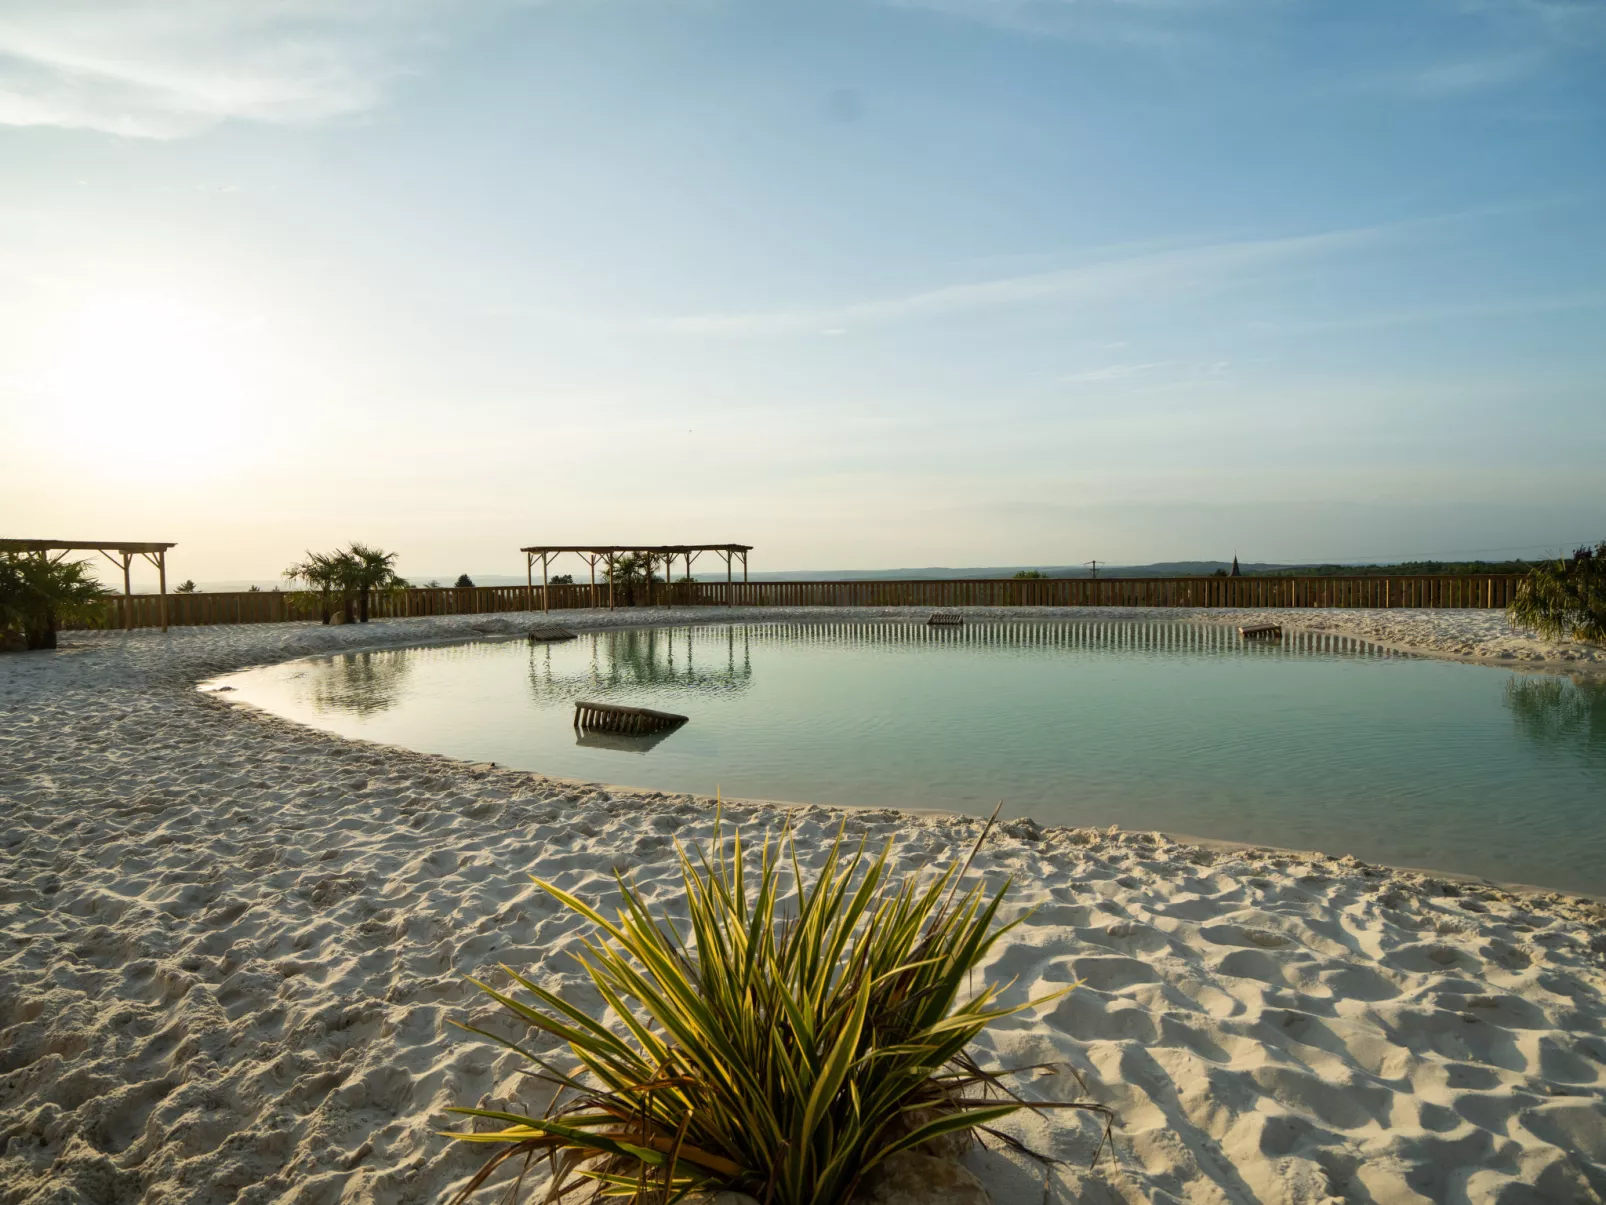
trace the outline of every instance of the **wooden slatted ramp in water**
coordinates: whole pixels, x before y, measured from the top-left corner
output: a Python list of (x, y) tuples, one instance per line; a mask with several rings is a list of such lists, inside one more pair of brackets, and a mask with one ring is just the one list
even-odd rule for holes
[(536, 643), (557, 642), (571, 640), (576, 638), (575, 633), (564, 628), (552, 626), (538, 626), (530, 629), (528, 633), (529, 642)]
[(1241, 636), (1246, 639), (1280, 639), (1282, 635), (1281, 625), (1270, 624), (1240, 626), (1238, 630)]
[(928, 626), (961, 626), (964, 622), (963, 616), (958, 611), (936, 611), (931, 614), (927, 621)]
[(634, 735), (667, 731), (688, 722), (689, 717), (650, 709), (578, 700), (575, 705), (574, 727), (581, 730), (600, 731)]

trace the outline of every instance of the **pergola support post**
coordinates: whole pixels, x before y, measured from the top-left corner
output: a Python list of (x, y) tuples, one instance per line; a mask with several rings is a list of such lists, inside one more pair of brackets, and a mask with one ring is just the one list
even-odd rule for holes
[(132, 630), (133, 624), (130, 568), (133, 554), (124, 552), (121, 557), (124, 587), (124, 631)]
[(534, 554), (527, 552), (526, 556), (527, 560), (527, 597), (528, 609), (534, 611), (533, 579), (533, 564)]

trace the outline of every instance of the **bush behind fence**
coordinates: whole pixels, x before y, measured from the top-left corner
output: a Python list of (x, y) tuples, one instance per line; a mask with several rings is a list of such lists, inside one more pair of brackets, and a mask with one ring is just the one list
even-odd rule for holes
[[(656, 583), (652, 595), (653, 606), (836, 606), (840, 607), (1095, 606), (1251, 608), (1504, 608), (1513, 598), (1520, 575), (1308, 578), (1257, 577), (749, 582)], [(607, 586), (583, 584), (526, 587), (413, 588), (371, 598), (373, 619), (541, 610), (545, 600), (553, 611), (608, 605)], [(169, 625), (187, 626), (320, 620), (319, 604), (285, 592), (239, 592), (167, 595)], [(110, 599), (99, 619), (75, 627), (160, 627), (162, 598), (154, 594)]]

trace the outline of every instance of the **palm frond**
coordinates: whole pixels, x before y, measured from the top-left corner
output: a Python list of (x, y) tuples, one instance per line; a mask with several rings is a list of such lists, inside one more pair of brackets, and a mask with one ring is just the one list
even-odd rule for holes
[(1535, 565), (1518, 585), (1516, 596), (1508, 607), (1508, 618), (1512, 625), (1530, 628), (1547, 639), (1571, 639), (1586, 642), (1606, 642), (1606, 541), (1593, 550), (1581, 549), (1570, 559)]

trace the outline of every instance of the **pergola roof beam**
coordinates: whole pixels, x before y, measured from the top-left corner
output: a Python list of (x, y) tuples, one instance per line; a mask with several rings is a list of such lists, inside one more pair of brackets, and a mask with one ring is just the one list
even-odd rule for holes
[(744, 552), (751, 551), (754, 546), (729, 543), (698, 545), (656, 545), (632, 544), (605, 546), (528, 546), (519, 550), (530, 554), (585, 553), (605, 555), (633, 552), (682, 555), (688, 552), (715, 551)]
[(174, 547), (176, 543), (166, 542), (71, 541), (54, 540), (0, 539), (0, 552), (97, 551), (112, 551), (135, 554), (147, 554), (163, 552)]

